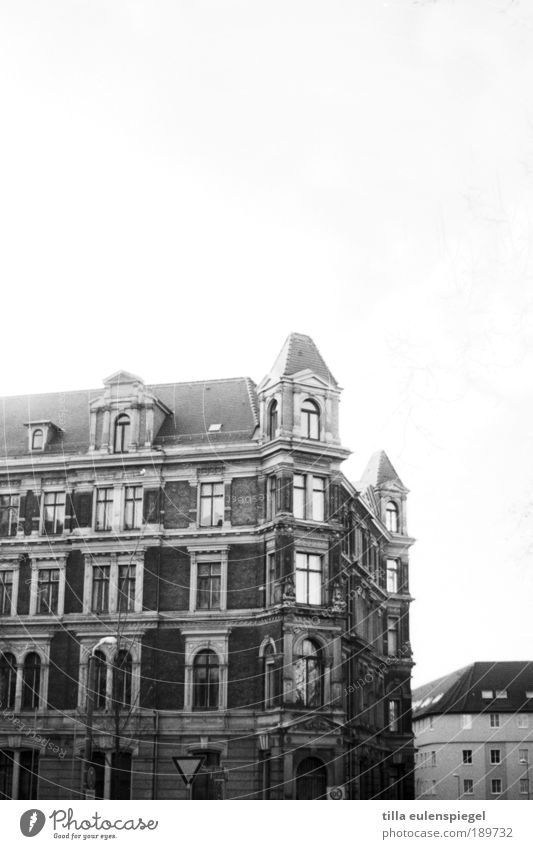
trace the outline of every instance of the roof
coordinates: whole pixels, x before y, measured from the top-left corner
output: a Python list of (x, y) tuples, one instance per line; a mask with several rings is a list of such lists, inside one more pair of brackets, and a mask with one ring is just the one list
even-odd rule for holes
[(269, 374), (270, 378), (276, 378), (293, 375), (307, 369), (331, 385), (338, 386), (337, 382), (326, 364), (315, 343), (309, 336), (297, 333), (291, 333), (287, 338)]
[[(467, 713), (472, 714), (486, 712), (513, 713), (520, 712), (533, 712), (533, 661), (511, 661), (491, 662), (487, 661), (474, 663), (424, 685), (413, 691), (413, 714), (415, 719), (425, 716), (447, 713)], [(489, 691), (493, 693), (491, 697), (484, 697)], [(531, 693), (532, 698), (527, 698), (526, 693)], [(507, 696), (501, 697), (505, 691)]]
[(393, 483), (405, 488), (399, 476), (393, 466), (389, 458), (384, 450), (380, 450), (375, 452), (371, 457), (364, 472), (359, 485), (363, 488), (370, 486), (377, 488)]
[[(258, 424), (256, 386), (249, 378), (240, 377), (218, 380), (148, 385), (144, 387), (173, 412), (165, 419), (154, 441), (154, 445), (170, 445), (185, 442), (214, 442), (250, 440)], [(82, 453), (88, 450), (90, 433), (90, 404), (102, 396), (104, 388), (6, 397), (0, 399), (0, 451), (4, 457), (27, 454), (27, 431), (24, 422), (49, 420), (65, 432), (57, 432), (47, 448), (47, 453)], [(220, 433), (207, 433), (210, 424), (223, 424)]]

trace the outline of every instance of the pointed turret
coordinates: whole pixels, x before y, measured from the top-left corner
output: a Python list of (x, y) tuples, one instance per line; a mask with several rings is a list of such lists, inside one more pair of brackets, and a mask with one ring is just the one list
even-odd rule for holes
[(306, 335), (292, 332), (287, 338), (269, 374), (271, 379), (294, 375), (306, 370), (311, 372), (326, 381), (329, 385), (337, 386), (337, 382), (329, 369), (312, 338)]
[(373, 486), (375, 489), (384, 486), (390, 483), (395, 483), (399, 488), (406, 489), (385, 451), (381, 450), (375, 452), (371, 457), (361, 479), (361, 487)]
[(394, 534), (407, 535), (406, 518), (406, 497), (409, 490), (404, 485), (385, 451), (381, 450), (374, 453), (371, 457), (360, 481), (356, 486), (363, 493), (364, 497), (374, 511), (379, 515), (389, 531)]

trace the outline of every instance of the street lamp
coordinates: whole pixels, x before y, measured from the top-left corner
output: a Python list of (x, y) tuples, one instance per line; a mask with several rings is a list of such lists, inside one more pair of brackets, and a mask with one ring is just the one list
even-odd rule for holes
[(84, 792), (85, 798), (95, 798), (94, 781), (94, 776), (91, 771), (92, 755), (93, 722), (95, 678), (95, 652), (103, 645), (117, 645), (117, 638), (111, 636), (100, 639), (93, 647), (90, 653), (88, 661), (87, 678), (87, 706), (86, 729), (84, 760)]

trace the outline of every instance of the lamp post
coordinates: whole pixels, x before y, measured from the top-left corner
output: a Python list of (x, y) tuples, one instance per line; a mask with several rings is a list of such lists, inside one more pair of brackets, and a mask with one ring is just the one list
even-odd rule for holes
[(83, 787), (85, 798), (95, 798), (94, 780), (94, 776), (91, 772), (92, 754), (93, 721), (95, 680), (95, 652), (103, 645), (116, 645), (118, 640), (114, 637), (103, 637), (99, 642), (94, 645), (89, 656), (87, 674), (87, 703), (86, 730), (83, 774), (84, 780), (84, 787)]

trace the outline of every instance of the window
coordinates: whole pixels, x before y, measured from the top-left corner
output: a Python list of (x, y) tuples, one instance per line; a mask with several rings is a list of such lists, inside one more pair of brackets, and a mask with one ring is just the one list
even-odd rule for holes
[(269, 408), (268, 417), (268, 438), (273, 439), (277, 436), (278, 420), (278, 406), (277, 401), (273, 400), (270, 404)]
[(490, 727), (494, 728), (499, 727), (500, 727), (500, 715), (497, 713), (491, 713), (490, 716)]
[(319, 555), (296, 552), (296, 601), (301, 604), (320, 605), (322, 601), (321, 595), (322, 573), (322, 557)]
[(39, 707), (40, 699), (41, 669), (41, 661), (39, 656), (35, 653), (29, 653), (24, 660), (23, 670), (22, 693), (22, 709), (35, 709)]
[(11, 750), (0, 750), (0, 800), (11, 799), (13, 798), (13, 774), (14, 752)]
[(463, 750), (462, 753), (462, 760), (463, 764), (467, 764), (471, 765), (473, 761), (472, 756), (472, 750)]
[(316, 403), (310, 399), (307, 399), (303, 404), (301, 409), (302, 423), (302, 435), (307, 438), (318, 440), (320, 437), (320, 416), (319, 409)]
[(465, 795), (469, 795), (473, 794), (473, 786), (474, 784), (473, 779), (464, 779), (463, 782), (463, 791)]
[(502, 792), (502, 780), (500, 779), (492, 779), (491, 782), (491, 794), (495, 795), (503, 793)]
[(220, 609), (221, 589), (221, 563), (217, 562), (207, 563), (199, 562), (197, 568), (197, 594), (196, 605), (198, 609)]
[(528, 699), (533, 699), (533, 689), (527, 689), (525, 693), (525, 698)]
[(119, 612), (129, 612), (134, 611), (135, 607), (136, 579), (136, 565), (125, 564), (118, 567), (118, 602), (117, 607)]
[(466, 730), (472, 728), (472, 715), (468, 714), (463, 714), (462, 716), (461, 723), (462, 729)]
[(110, 565), (95, 565), (93, 568), (92, 593), (91, 610), (94, 612), (105, 613), (109, 612), (109, 597), (110, 575)]
[(295, 518), (305, 519), (323, 522), (325, 517), (325, 505), (326, 483), (325, 478), (309, 475), (295, 474), (293, 480), (293, 511)]
[(527, 714), (518, 714), (517, 717), (517, 724), (519, 728), (528, 728), (529, 726), (529, 718)]
[(278, 599), (276, 599), (276, 581), (277, 577), (276, 570), (276, 556), (275, 552), (269, 552), (267, 555), (267, 604), (276, 604)]
[(142, 520), (142, 486), (126, 486), (125, 491), (125, 499), (124, 528), (127, 530), (140, 529)]
[(399, 732), (400, 728), (400, 699), (391, 699), (388, 703), (388, 731), (395, 733)]
[(44, 445), (44, 434), (42, 428), (38, 428), (33, 431), (31, 445), (31, 450), (42, 450)]
[(507, 699), (508, 695), (507, 690), (496, 690), (495, 698), (499, 699)]
[(132, 660), (131, 656), (127, 650), (120, 650), (115, 657), (113, 671), (113, 700), (118, 707), (126, 707), (131, 705), (132, 689)]
[(97, 488), (96, 506), (95, 531), (110, 531), (112, 527), (113, 492), (113, 487)]
[(399, 529), (399, 514), (397, 505), (393, 502), (389, 501), (386, 507), (386, 526), (389, 531), (393, 533), (398, 533)]
[(276, 497), (277, 489), (277, 483), (275, 474), (268, 477), (267, 484), (267, 517), (272, 520), (275, 516), (277, 511)]
[(218, 709), (219, 703), (219, 663), (217, 655), (212, 650), (202, 650), (195, 655), (193, 666), (193, 708), (197, 710), (214, 710)]
[(46, 492), (44, 496), (43, 521), (43, 533), (47, 535), (58, 535), (63, 533), (64, 525), (65, 497), (65, 492)]
[(201, 484), (200, 491), (200, 525), (204, 527), (213, 527), (222, 525), (224, 516), (224, 486), (222, 482), (217, 483), (207, 483)]
[(6, 616), (12, 614), (13, 590), (13, 570), (0, 570), (0, 615)]
[(392, 593), (397, 593), (399, 588), (399, 562), (395, 559), (387, 559), (387, 592)]
[(0, 537), (16, 536), (19, 517), (19, 495), (0, 495)]
[(387, 653), (389, 657), (396, 657), (398, 653), (398, 643), (399, 621), (397, 617), (387, 617)]
[(529, 780), (526, 778), (521, 778), (519, 784), (519, 790), (520, 794), (528, 794), (529, 796)]
[(501, 753), (499, 749), (491, 749), (490, 752), (490, 763), (493, 764), (497, 764), (501, 763)]
[(114, 453), (123, 453), (127, 452), (130, 441), (130, 418), (126, 415), (122, 414), (117, 417), (114, 428)]
[(437, 755), (436, 751), (431, 751), (431, 767), (433, 767), (437, 766)]
[(13, 654), (9, 653), (0, 654), (0, 705), (4, 708), (15, 708), (17, 669), (16, 660)]
[(107, 677), (107, 663), (105, 655), (99, 651), (95, 651), (92, 662), (94, 665), (93, 675), (94, 687), (94, 707), (97, 709), (105, 709), (106, 705)]
[(264, 676), (264, 705), (266, 709), (274, 706), (276, 697), (276, 691), (275, 680), (276, 676), (275, 663), (275, 651), (272, 644), (268, 644), (265, 648), (263, 656)]
[(526, 749), (519, 749), (519, 762), (522, 763), (528, 763), (528, 750)]
[(39, 614), (58, 614), (58, 609), (60, 569), (38, 569), (37, 592), (37, 608), (36, 612)]
[(295, 690), (296, 700), (306, 707), (321, 707), (323, 700), (323, 666), (321, 650), (312, 639), (304, 639), (301, 645), (300, 653), (295, 662)]
[(20, 751), (20, 768), (19, 779), (18, 798), (32, 800), (37, 798), (38, 779), (39, 769), (39, 751), (35, 749)]
[(486, 690), (482, 690), (481, 695), (482, 699), (487, 700), (492, 700), (494, 695), (493, 690), (488, 690), (484, 689)]

